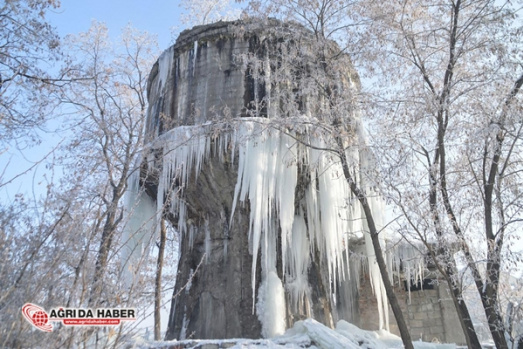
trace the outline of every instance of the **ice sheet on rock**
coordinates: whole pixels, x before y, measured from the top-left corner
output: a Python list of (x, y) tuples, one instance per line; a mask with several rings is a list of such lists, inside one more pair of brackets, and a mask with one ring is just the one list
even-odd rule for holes
[[(173, 51), (174, 47), (171, 47), (160, 55), (158, 62), (158, 73), (156, 78), (152, 81), (148, 87), (148, 95), (153, 95), (162, 96), (167, 94), (167, 89), (170, 85), (167, 83), (170, 76), (172, 76), (172, 72), (174, 52)], [(148, 137), (154, 138), (158, 137), (159, 128), (161, 120), (159, 116), (160, 114), (162, 99), (160, 99), (154, 104), (149, 106), (147, 113), (148, 126), (146, 127), (150, 133)]]
[(174, 55), (172, 49), (168, 49), (162, 53), (163, 54), (159, 57), (158, 64), (158, 88), (165, 89), (167, 81), (171, 71), (172, 63)]
[(339, 320), (336, 326), (336, 331), (342, 335), (348, 338), (352, 338), (358, 343), (360, 348), (369, 349), (387, 349), (387, 347), (380, 341), (377, 333), (373, 331), (368, 331), (362, 330), (356, 326), (350, 323), (343, 320)]

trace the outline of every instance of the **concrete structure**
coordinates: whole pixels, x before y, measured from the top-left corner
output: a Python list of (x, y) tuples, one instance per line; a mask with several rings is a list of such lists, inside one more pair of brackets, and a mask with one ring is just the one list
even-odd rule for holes
[[(167, 338), (203, 338), (260, 337), (263, 330), (256, 310), (260, 286), (267, 272), (263, 270), (262, 258), (267, 259), (267, 255), (253, 251), (253, 243), (248, 233), (251, 228), (251, 205), (248, 201), (234, 209), (234, 198), (238, 172), (238, 153), (227, 150), (221, 153), (215, 149), (204, 160), (198, 176), (192, 169), (187, 176), (199, 177), (189, 184), (180, 182), (175, 173), (165, 186), (174, 186), (180, 195), (173, 200), (158, 194), (162, 181), (158, 179), (165, 173), (165, 157), (154, 151), (157, 156), (146, 164), (141, 179), (146, 182), (148, 193), (158, 201), (171, 201), (168, 218), (182, 234), (180, 263), (168, 331)], [(267, 117), (271, 110), (266, 97), (279, 91), (281, 98), (288, 92), (290, 81), (281, 77), (278, 81), (267, 81), (269, 56), (276, 62), (287, 59), (281, 53), (292, 45), (296, 48), (305, 48), (312, 43), (312, 35), (301, 27), (274, 21), (262, 22), (218, 23), (193, 29), (182, 33), (174, 46), (164, 52), (150, 74), (148, 91), (149, 107), (146, 137), (151, 144), (171, 132), (196, 132), (199, 128), (192, 125), (211, 125), (216, 138), (210, 137), (211, 147), (218, 146), (220, 135), (231, 131), (226, 127), (237, 118)], [(298, 319), (313, 317), (324, 324), (333, 325), (334, 301), (329, 293), (329, 276), (323, 269), (326, 263), (317, 247), (311, 250), (313, 260), (305, 272), (307, 281), (314, 286), (300, 294), (301, 299), (286, 303), (284, 326), (288, 326)], [(295, 100), (297, 111), (320, 115), (319, 91), (312, 89)], [(275, 236), (273, 248), (278, 256), (272, 267), (279, 280), (284, 280), (283, 254)], [(295, 70), (320, 69), (316, 61), (307, 62), (304, 56), (295, 56)], [(350, 82), (352, 71), (349, 63), (335, 88), (340, 90)], [(304, 177), (299, 188), (310, 186), (310, 180)], [(346, 117), (348, 126), (353, 115), (347, 111)], [(183, 205), (183, 213), (172, 208), (177, 205)], [(186, 141), (191, 142), (197, 137), (191, 134)], [(190, 279), (190, 290), (185, 287)], [(273, 73), (279, 68), (269, 68)], [(319, 103), (309, 103), (313, 98)], [(296, 192), (296, 197), (306, 195)], [(224, 148), (233, 146), (228, 142)]]
[[(292, 215), (301, 216), (286, 226), (275, 218), (262, 233), (265, 245), (262, 249), (251, 235), (256, 208), (253, 197), (237, 205), (241, 152), (239, 143), (228, 136), (239, 129), (230, 126), (239, 118), (252, 118), (257, 123), (275, 113), (280, 117), (311, 116), (320, 121), (338, 125), (338, 130), (345, 134), (347, 144), (356, 144), (358, 121), (349, 92), (358, 88), (358, 79), (348, 58), (342, 55), (334, 71), (312, 55), (325, 54), (337, 48), (330, 43), (322, 48), (325, 52), (315, 52), (312, 35), (300, 26), (270, 21), (266, 22), (221, 22), (183, 32), (175, 44), (162, 55), (150, 74), (148, 92), (149, 108), (146, 133), (152, 152), (145, 157), (141, 180), (150, 196), (158, 202), (166, 217), (181, 234), (180, 260), (166, 339), (204, 338), (260, 338), (262, 333), (271, 333), (261, 313), (271, 311), (277, 315), (284, 314), (283, 326), (290, 328), (295, 321), (311, 317), (330, 327), (341, 318), (367, 329), (375, 329), (376, 297), (370, 289), (366, 273), (359, 273), (360, 264), (342, 271), (348, 251), (348, 234), (361, 234), (363, 227), (343, 231), (329, 246), (312, 231), (315, 221), (314, 210), (322, 210), (311, 205), (310, 193), (320, 192), (319, 175), (313, 167), (318, 164), (296, 164), (297, 155), (283, 167), (295, 167), (297, 177), (294, 186), (281, 187), (291, 192)], [(404, 290), (405, 306), (414, 338), (450, 340), (452, 328), (445, 328), (452, 316), (444, 297), (445, 290), (439, 286), (434, 290), (411, 292), (410, 300)], [(272, 274), (276, 280), (276, 289), (285, 291), (282, 309), (270, 309), (256, 305), (262, 286)], [(305, 235), (304, 254), (296, 264), (306, 261), (300, 280), (289, 270), (290, 260), (297, 256), (290, 246)], [(301, 154), (304, 149), (280, 141), (279, 148)], [(344, 205), (349, 215), (359, 210), (358, 205), (330, 202), (334, 207)], [(271, 207), (268, 215), (282, 215), (283, 206)], [(356, 172), (362, 159), (355, 146)], [(351, 227), (361, 220), (361, 215), (351, 217)], [(178, 142), (175, 148), (167, 149), (166, 141)], [(309, 129), (300, 130), (299, 136), (310, 135)], [(288, 137), (285, 133), (273, 130), (268, 133)], [(333, 108), (338, 94), (345, 98)], [(283, 66), (293, 59), (291, 71)], [(360, 287), (353, 281), (362, 274)], [(327, 84), (315, 88), (311, 81)], [(300, 235), (296, 233), (299, 221), (302, 226)], [(327, 213), (316, 214), (325, 221)], [(296, 286), (303, 279), (307, 285)], [(302, 49), (304, 54), (290, 53)], [(254, 138), (254, 143), (267, 141)], [(171, 158), (174, 153), (183, 158)], [(269, 253), (277, 256), (270, 260)]]
[[(409, 292), (406, 280), (395, 279), (395, 292), (398, 297), (404, 315), (413, 340), (421, 340), (426, 342), (466, 344), (464, 336), (451, 296), (450, 291), (445, 281), (434, 271), (428, 271), (423, 283), (419, 283), (411, 287)], [(371, 286), (367, 274), (361, 273), (359, 294), (358, 298), (359, 316), (354, 323), (364, 330), (376, 330), (377, 317), (377, 310), (376, 299), (373, 295)], [(390, 332), (400, 335), (391, 310), (390, 309)]]

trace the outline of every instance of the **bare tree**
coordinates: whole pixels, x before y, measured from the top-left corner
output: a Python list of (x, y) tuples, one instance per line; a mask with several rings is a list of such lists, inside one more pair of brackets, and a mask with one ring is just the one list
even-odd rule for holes
[(183, 0), (180, 5), (184, 10), (181, 17), (182, 23), (187, 26), (202, 25), (212, 23), (221, 20), (230, 20), (238, 18), (240, 14), (240, 10), (234, 8), (234, 0), (199, 0), (193, 1), (187, 0)]
[[(41, 199), (34, 201), (19, 194), (14, 201), (0, 208), (0, 254), (2, 258), (0, 265), (0, 275), (2, 291), (0, 298), (0, 304), (2, 324), (0, 328), (2, 346), (16, 348), (37, 346), (41, 340), (28, 323), (19, 316), (24, 303), (30, 302), (53, 308), (56, 304), (65, 304), (65, 300), (73, 296), (81, 297), (70, 285), (72, 271), (74, 267), (76, 256), (81, 254), (84, 248), (88, 249), (89, 235), (87, 229), (83, 229), (81, 217), (77, 222), (72, 216), (72, 212), (77, 211), (80, 203), (77, 199), (75, 190), (66, 190), (62, 192), (56, 189), (55, 185), (50, 180), (47, 184), (47, 191)], [(59, 347), (63, 337), (59, 336), (51, 340)]]
[(420, 240), (428, 247), (433, 259), (448, 282), (470, 346), (475, 347), (479, 345), (468, 311), (464, 305), (462, 278), (454, 259), (457, 252), (462, 254), (479, 293), (493, 339), (498, 348), (506, 348), (505, 331), (498, 299), (499, 284), (505, 240), (520, 224), (521, 194), (512, 189), (520, 183), (521, 161), (518, 150), (521, 146), (521, 124), (517, 117), (521, 103), (520, 89), (523, 82), (523, 77), (517, 53), (522, 43), (518, 27), (518, 13), (509, 4), (490, 1), (444, 1), (428, 4), (415, 1), (403, 1), (382, 12), (380, 5), (371, 3), (363, 7), (367, 13), (373, 13), (373, 28), (369, 29), (369, 37), (379, 45), (380, 56), (388, 58), (370, 63), (381, 78), (375, 85), (380, 90), (371, 91), (369, 109), (375, 113), (379, 126), (376, 130), (375, 145), (384, 150), (379, 156), (390, 161), (383, 169), (391, 198), (403, 216), (401, 231), (412, 239)]
[(59, 49), (59, 39), (51, 26), (47, 23), (45, 15), (48, 10), (55, 8), (59, 5), (59, 1), (39, 1), (16, 0), (3, 2), (0, 6), (0, 131), (3, 143), (21, 136), (25, 136), (24, 142), (31, 141), (28, 135), (35, 136), (34, 127), (39, 126), (47, 119), (51, 100), (44, 98), (48, 93), (47, 89), (57, 78), (48, 73), (50, 67), (61, 57)]
[(80, 173), (79, 177), (85, 184), (93, 183), (91, 195), (100, 202), (102, 209), (98, 218), (101, 236), (100, 244), (97, 254), (90, 299), (90, 305), (98, 304), (103, 296), (104, 279), (116, 233), (121, 230), (124, 215), (122, 210), (123, 200), (129, 176), (139, 169), (134, 167), (135, 160), (143, 145), (143, 132), (146, 110), (146, 72), (152, 64), (157, 52), (155, 40), (148, 34), (139, 32), (129, 27), (123, 31), (121, 45), (114, 46), (109, 40), (106, 26), (95, 22), (89, 31), (69, 40), (75, 59), (71, 64), (75, 69), (68, 68), (71, 78), (86, 77), (90, 79), (78, 81), (62, 91), (62, 102), (71, 105), (82, 118), (74, 119), (79, 124), (74, 126), (77, 131), (68, 147), (68, 156), (74, 156), (68, 167)]
[[(70, 39), (68, 46), (70, 58), (61, 75), (71, 84), (61, 91), (56, 90), (46, 98), (56, 98), (61, 104), (60, 115), (63, 119), (63, 135), (67, 141), (54, 161), (49, 163), (50, 170), (58, 175), (47, 179), (47, 194), (40, 200), (28, 202), (23, 195), (18, 195), (16, 201), (0, 209), (0, 253), (3, 257), (0, 269), (3, 290), (0, 301), (2, 309), (2, 345), (10, 347), (33, 347), (38, 345), (38, 338), (32, 333), (30, 325), (20, 318), (19, 313), (24, 302), (32, 302), (47, 308), (59, 306), (96, 306), (102, 304), (135, 306), (140, 310), (139, 302), (145, 298), (152, 300), (152, 287), (144, 287), (148, 275), (153, 277), (153, 273), (142, 273), (143, 277), (132, 284), (131, 290), (123, 281), (119, 258), (123, 243), (121, 233), (126, 221), (122, 207), (127, 178), (138, 169), (134, 167), (136, 155), (142, 148), (142, 135), (146, 106), (145, 102), (146, 74), (157, 54), (157, 50), (154, 38), (130, 28), (125, 29), (120, 43), (114, 45), (109, 42), (107, 31), (103, 25), (95, 23), (89, 32)], [(109, 335), (90, 329), (70, 328), (58, 332), (48, 344), (55, 347), (69, 347), (94, 341), (103, 346), (117, 343), (123, 334), (133, 328), (126, 326)]]
[(382, 186), (382, 192), (396, 208), (401, 217), (398, 229), (412, 242), (421, 241), (429, 250), (453, 292), (453, 297), (469, 345), (476, 348), (479, 344), (467, 307), (462, 298), (462, 277), (455, 260), (456, 252), (462, 253), (482, 300), (493, 338), (499, 348), (505, 348), (504, 328), (497, 298), (506, 235), (514, 233), (520, 225), (521, 193), (513, 188), (521, 184), (520, 171), (521, 124), (516, 116), (521, 107), (521, 35), (518, 8), (513, 8), (510, 2), (478, 1), (442, 1), (427, 3), (420, 1), (403, 1), (386, 5), (372, 1), (269, 1), (250, 1), (254, 13), (274, 15), (299, 21), (312, 30), (317, 37), (335, 39), (354, 60), (356, 68), (363, 78), (362, 113), (371, 124), (369, 141), (377, 157), (380, 170), (375, 174), (377, 184)]

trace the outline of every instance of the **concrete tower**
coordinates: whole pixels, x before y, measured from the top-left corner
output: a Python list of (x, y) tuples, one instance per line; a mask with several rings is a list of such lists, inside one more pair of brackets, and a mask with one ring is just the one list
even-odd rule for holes
[[(360, 167), (360, 150), (349, 145), (358, 142), (358, 119), (353, 107), (352, 93), (358, 89), (358, 80), (347, 57), (340, 55), (337, 46), (327, 41), (320, 45), (312, 33), (299, 26), (273, 20), (264, 22), (223, 22), (194, 28), (181, 34), (175, 45), (163, 53), (150, 73), (148, 90), (149, 108), (146, 133), (151, 152), (145, 157), (142, 178), (148, 194), (164, 208), (164, 215), (181, 234), (180, 259), (166, 338), (220, 338), (273, 336), (280, 333), (298, 320), (311, 317), (331, 327), (338, 318), (350, 320), (357, 314), (356, 277), (352, 275), (348, 255), (348, 239), (363, 232), (361, 212), (336, 164), (336, 159), (326, 149), (332, 146), (331, 128), (345, 140), (354, 171)], [(338, 55), (336, 68), (326, 63), (327, 57)]]

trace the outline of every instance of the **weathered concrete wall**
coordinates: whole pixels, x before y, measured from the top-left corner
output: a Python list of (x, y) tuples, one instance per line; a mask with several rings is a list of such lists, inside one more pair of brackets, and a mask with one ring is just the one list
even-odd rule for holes
[[(395, 280), (395, 292), (398, 298), (413, 340), (422, 340), (427, 342), (454, 343), (462, 345), (466, 344), (462, 329), (458, 319), (457, 314), (450, 295), (448, 287), (442, 279), (434, 279), (434, 289), (411, 290), (409, 294), (403, 281)], [(376, 299), (372, 295), (371, 285), (367, 275), (363, 274), (360, 279), (359, 301), (360, 317), (356, 323), (361, 329), (376, 330), (378, 319)], [(390, 332), (399, 335), (399, 331), (393, 315), (390, 308)]]
[[(181, 238), (181, 255), (174, 294), (181, 292), (173, 301), (166, 339), (205, 338), (259, 338), (261, 329), (256, 315), (252, 311), (251, 262), (252, 258), (248, 249), (248, 215), (244, 208), (240, 208), (234, 218), (233, 227), (229, 229), (230, 208), (232, 204), (233, 189), (236, 176), (234, 168), (230, 166), (230, 158), (224, 162), (214, 157), (207, 161), (205, 169), (195, 184), (185, 190), (189, 201), (188, 219), (192, 222), (189, 229), (195, 229)], [(227, 242), (227, 253), (223, 250)]]
[[(249, 51), (249, 41), (241, 37), (231, 40), (234, 28), (231, 23), (221, 22), (210, 26), (197, 27), (190, 31), (183, 32), (175, 45), (164, 52), (153, 68), (150, 75), (148, 92), (150, 105), (147, 127), (147, 134), (154, 137), (166, 130), (182, 125), (189, 125), (200, 124), (213, 118), (219, 114), (221, 118), (225, 107), (232, 116), (240, 114), (245, 105), (245, 84), (246, 78), (244, 73), (236, 63), (236, 57)], [(169, 71), (158, 71), (161, 64), (163, 68), (170, 67)]]
[[(261, 325), (252, 307), (261, 281), (261, 256), (254, 256), (258, 259), (254, 289), (251, 282), (253, 253), (248, 239), (250, 208), (249, 202), (237, 206), (233, 222), (229, 222), (237, 176), (238, 154), (228, 149), (223, 153), (215, 152), (205, 160), (199, 176), (188, 185), (180, 185), (175, 173), (171, 173), (173, 189), (179, 192), (186, 204), (186, 213), (184, 228), (179, 225), (179, 217), (171, 212), (167, 217), (176, 228), (183, 232), (180, 250), (181, 254), (166, 338), (261, 338)], [(163, 54), (151, 72), (148, 89), (149, 107), (146, 131), (147, 140), (152, 141), (173, 128), (213, 123), (219, 133), (220, 124), (243, 116), (268, 116), (262, 101), (269, 88), (263, 78), (254, 77), (260, 72), (242, 63), (241, 56), (264, 57), (271, 54), (276, 34), (267, 35), (268, 27), (282, 26), (280, 22), (254, 23), (231, 23), (222, 22), (183, 32), (176, 44)], [(310, 252), (312, 262), (306, 274), (311, 287), (310, 294), (297, 308), (292, 308), (287, 294), (286, 325), (290, 328), (295, 321), (311, 317), (329, 326), (339, 319), (345, 319), (365, 329), (377, 330), (378, 316), (376, 299), (363, 272), (359, 290), (354, 282), (359, 274), (352, 270), (344, 282), (339, 282), (334, 298), (324, 262), (316, 245)], [(397, 291), (404, 300), (403, 308), (414, 338), (460, 342), (459, 325), (443, 289), (412, 292), (410, 301), (406, 291), (398, 284)], [(313, 91), (308, 97), (304, 93), (295, 106), (306, 109), (316, 103), (307, 103), (321, 95)], [(148, 193), (155, 197), (157, 177), (153, 176), (149, 183)], [(282, 261), (279, 257), (276, 267), (280, 280), (284, 280)], [(348, 76), (354, 73), (348, 63), (344, 68)], [(310, 178), (301, 178), (303, 187), (310, 185)], [(352, 114), (347, 110), (345, 122), (350, 125)], [(391, 311), (391, 330), (397, 331)], [(286, 31), (303, 29), (288, 27), (278, 35), (284, 35)], [(161, 168), (157, 165), (152, 174), (162, 172)], [(301, 193), (295, 192), (298, 207)], [(271, 86), (283, 90), (285, 82), (280, 86)], [(336, 81), (337, 86), (342, 86), (344, 82)]]
[[(182, 235), (180, 251), (181, 255), (169, 320), (166, 339), (204, 338), (260, 338), (261, 327), (253, 308), (251, 277), (251, 256), (248, 243), (249, 216), (247, 207), (238, 208), (231, 226), (229, 222), (237, 173), (236, 167), (231, 165), (234, 154), (228, 153), (224, 159), (213, 156), (207, 160), (197, 180), (182, 189), (187, 206), (186, 219), (187, 231)], [(145, 136), (150, 141), (167, 131), (178, 126), (202, 124), (215, 118), (238, 117), (246, 110), (246, 99), (250, 98), (245, 86), (249, 79), (236, 61), (238, 56), (250, 51), (249, 37), (235, 36), (236, 27), (229, 23), (220, 23), (199, 27), (181, 34), (176, 44), (164, 52), (150, 74), (148, 91), (149, 109)], [(179, 217), (169, 216), (170, 221), (181, 231), (182, 227), (177, 225)]]
[[(179, 217), (172, 214), (167, 217), (177, 229), (186, 230), (181, 240), (180, 261), (166, 338), (261, 338), (261, 326), (253, 307), (261, 280), (260, 263), (258, 259), (254, 293), (251, 284), (252, 248), (248, 240), (250, 208), (248, 203), (237, 207), (232, 225), (229, 221), (237, 175), (237, 154), (228, 149), (224, 158), (214, 152), (205, 162), (199, 175), (190, 185), (177, 187), (176, 174), (172, 174), (172, 184), (186, 203), (185, 227), (179, 226)], [(218, 23), (194, 28), (181, 34), (175, 45), (164, 52), (150, 73), (148, 90), (149, 108), (146, 129), (146, 139), (150, 142), (173, 128), (213, 123), (218, 133), (221, 125), (235, 118), (255, 116), (266, 117), (269, 109), (263, 100), (270, 88), (281, 91), (289, 87), (286, 81), (267, 82), (264, 76), (264, 65), (257, 66), (246, 63), (244, 58), (266, 58), (271, 55), (281, 57), (279, 42), (291, 31), (303, 31), (301, 27), (291, 26), (275, 21), (261, 22)], [(297, 320), (312, 317), (329, 326), (333, 325), (333, 302), (325, 266), (316, 247), (311, 253), (312, 262), (307, 274), (311, 288), (309, 296), (295, 309), (287, 301), (286, 320), (288, 328)], [(321, 95), (309, 88), (310, 95), (301, 92), (296, 104), (297, 108), (306, 108), (307, 101)], [(284, 280), (281, 251), (277, 251), (278, 257), (276, 267), (280, 280)], [(152, 176), (149, 192), (154, 196), (156, 176)], [(335, 82), (339, 89), (343, 86), (343, 76), (339, 74), (340, 80)], [(346, 65), (347, 77), (351, 72), (350, 65)], [(154, 174), (162, 171), (157, 163)], [(349, 120), (352, 114), (345, 112), (344, 116)], [(318, 108), (320, 103), (310, 103)]]

